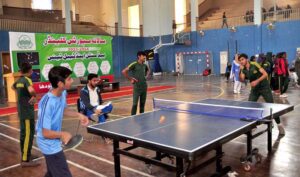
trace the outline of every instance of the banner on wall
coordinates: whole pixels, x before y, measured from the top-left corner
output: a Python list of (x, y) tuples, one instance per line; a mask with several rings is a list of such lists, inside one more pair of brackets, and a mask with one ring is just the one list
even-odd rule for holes
[(48, 73), (53, 66), (63, 66), (68, 68), (73, 71), (72, 76), (73, 78), (84, 77), (91, 73), (95, 73), (100, 76), (113, 74), (112, 47), (112, 37), (108, 36), (90, 35), (59, 34), (32, 33), (9, 32), (10, 46), (10, 53), (13, 72), (18, 72), (20, 67), (23, 62), (29, 62), (33, 67), (34, 73), (32, 77), (33, 82), (43, 82), (48, 81)]

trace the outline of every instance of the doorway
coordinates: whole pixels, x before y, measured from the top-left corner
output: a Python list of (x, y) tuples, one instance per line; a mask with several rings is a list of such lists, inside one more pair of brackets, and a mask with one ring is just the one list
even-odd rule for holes
[(6, 85), (7, 87), (6, 81), (4, 79), (3, 75), (5, 74), (12, 73), (12, 68), (10, 58), (10, 53), (8, 52), (1, 52), (1, 57), (2, 61), (1, 64), (0, 68), (1, 67), (0, 78), (0, 103), (4, 103), (7, 96), (6, 89), (7, 91)]

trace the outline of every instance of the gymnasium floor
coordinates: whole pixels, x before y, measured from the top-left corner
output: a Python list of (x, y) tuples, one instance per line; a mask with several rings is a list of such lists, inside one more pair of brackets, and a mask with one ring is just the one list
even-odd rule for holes
[[(265, 134), (259, 137), (253, 141), (253, 146), (258, 147), (263, 157), (262, 163), (255, 165), (254, 169), (250, 172), (245, 172), (243, 169), (239, 159), (246, 151), (246, 136), (241, 136), (224, 145), (223, 151), (226, 153), (223, 159), (223, 165), (230, 165), (240, 176), (251, 177), (295, 177), (300, 175), (300, 140), (297, 138), (300, 133), (299, 107), (300, 103), (300, 91), (291, 86), (287, 93), (289, 98), (276, 98), (276, 103), (286, 103), (293, 104), (295, 110), (281, 117), (283, 123), (286, 128), (286, 134), (282, 139), (278, 138), (278, 131), (276, 126), (274, 126), (273, 133), (273, 153), (267, 154), (267, 135)], [(175, 89), (148, 94), (146, 107), (146, 111), (152, 111), (152, 97), (188, 101), (195, 101), (208, 98), (215, 98), (237, 100), (247, 100), (249, 93), (249, 88), (243, 85), (242, 94), (233, 94), (233, 85), (231, 82), (227, 83), (224, 78), (212, 76), (208, 77), (194, 76), (163, 76), (152, 80), (148, 82), (150, 86), (161, 85), (175, 85)], [(105, 144), (101, 138), (87, 133), (85, 128), (80, 127), (79, 132), (84, 135), (85, 140), (76, 150), (69, 151), (65, 153), (68, 160), (70, 169), (74, 177), (102, 177), (106, 176), (110, 177), (114, 177), (114, 170), (111, 144)], [(34, 144), (33, 154), (38, 155), (42, 165), (37, 167), (25, 168), (20, 168), (19, 135), (19, 124), (17, 115), (6, 116), (0, 117), (0, 177), (43, 177), (46, 171), (45, 161), (42, 155)], [(121, 155), (122, 176), (129, 177), (158, 176), (162, 177), (175, 176), (175, 173), (166, 170), (158, 167), (153, 167), (151, 175), (147, 173), (144, 163), (122, 156)], [(130, 114), (132, 99), (129, 96), (112, 100), (114, 107), (111, 117), (113, 119), (121, 118)], [(65, 117), (63, 123), (63, 129), (69, 131), (74, 134), (77, 128), (78, 120)], [(192, 175), (196, 177), (209, 176), (215, 171), (215, 163), (211, 163), (210, 165), (203, 169)], [(137, 153), (149, 155), (154, 153), (141, 149), (136, 149)], [(211, 156), (214, 152), (210, 152), (202, 157), (204, 159)], [(128, 85), (128, 81), (122, 81), (120, 85)], [(75, 105), (71, 107), (76, 111)], [(263, 125), (257, 129), (263, 128)]]

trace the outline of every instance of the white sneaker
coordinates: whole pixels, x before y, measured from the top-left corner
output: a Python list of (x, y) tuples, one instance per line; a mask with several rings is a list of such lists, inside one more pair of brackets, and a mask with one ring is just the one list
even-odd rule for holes
[(278, 97), (285, 98), (289, 96), (286, 94), (282, 94)]
[(233, 172), (229, 172), (227, 173), (228, 177), (234, 177), (238, 176), (238, 173), (234, 171)]
[(282, 124), (278, 124), (277, 126), (279, 131), (279, 135), (282, 136), (286, 135), (285, 134), (285, 130)]

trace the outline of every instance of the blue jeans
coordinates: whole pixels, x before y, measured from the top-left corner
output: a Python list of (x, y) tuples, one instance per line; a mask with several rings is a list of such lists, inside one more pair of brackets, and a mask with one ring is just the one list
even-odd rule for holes
[[(98, 123), (101, 123), (106, 122), (106, 118), (104, 114), (100, 114), (98, 117)], [(86, 111), (86, 115), (90, 120), (91, 118), (91, 116), (95, 113), (93, 111), (89, 110)]]

